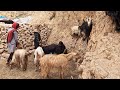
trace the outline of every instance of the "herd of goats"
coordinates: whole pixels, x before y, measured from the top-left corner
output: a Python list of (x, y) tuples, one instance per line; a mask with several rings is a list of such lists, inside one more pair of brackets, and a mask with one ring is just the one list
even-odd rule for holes
[[(79, 55), (75, 52), (72, 52), (68, 53), (66, 48), (63, 42), (61, 41), (60, 40), (58, 44), (52, 44), (47, 46), (43, 46), (39, 45), (37, 46), (34, 52), (34, 63), (36, 67), (35, 71), (40, 71), (40, 76), (44, 78), (50, 77), (49, 76), (50, 70), (54, 68), (52, 67), (56, 67), (58, 69), (60, 78), (63, 79), (64, 77), (65, 69), (68, 64), (68, 61), (72, 60), (76, 60), (78, 59), (77, 55)], [(90, 33), (92, 29), (93, 23), (91, 18), (90, 17), (86, 17), (88, 18), (84, 19), (81, 25), (71, 27), (71, 35), (74, 36), (80, 37), (84, 38), (81, 40), (85, 41), (86, 40), (87, 42), (87, 44), (90, 38)], [(28, 54), (26, 50), (21, 47), (23, 45), (19, 44), (15, 52), (14, 53), (12, 60), (10, 63), (10, 69), (14, 68), (13, 67), (13, 66), (17, 66), (18, 68), (22, 68), (23, 72), (24, 71), (27, 69), (28, 59)], [(116, 30), (119, 31), (120, 31), (120, 11), (106, 11), (106, 15), (110, 16), (112, 18), (116, 25)], [(34, 41), (37, 41), (35, 40), (36, 38), (35, 38), (34, 37)], [(33, 42), (36, 43), (38, 42)], [(38, 38), (37, 36), (37, 40)]]

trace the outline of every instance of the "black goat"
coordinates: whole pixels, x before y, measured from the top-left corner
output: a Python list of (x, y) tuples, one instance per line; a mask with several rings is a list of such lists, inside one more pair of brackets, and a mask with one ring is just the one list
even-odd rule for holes
[(40, 45), (41, 38), (39, 33), (35, 31), (34, 34), (34, 49), (36, 49), (39, 45), (40, 47), (39, 43)]
[(67, 54), (67, 50), (65, 46), (61, 40), (58, 45), (56, 44), (52, 44), (47, 46), (43, 46), (42, 48), (45, 54), (51, 54), (49, 53), (56, 54), (61, 54), (62, 53)]
[(93, 23), (92, 22), (91, 18), (87, 18), (86, 22), (83, 18), (83, 22), (81, 26), (79, 26), (80, 34), (80, 36), (83, 36), (83, 40), (84, 42), (87, 38), (87, 43), (89, 39), (89, 38), (92, 28)]
[(118, 31), (119, 33), (120, 29), (120, 11), (105, 11), (106, 15), (110, 16), (114, 23), (115, 23), (116, 27), (116, 31)]

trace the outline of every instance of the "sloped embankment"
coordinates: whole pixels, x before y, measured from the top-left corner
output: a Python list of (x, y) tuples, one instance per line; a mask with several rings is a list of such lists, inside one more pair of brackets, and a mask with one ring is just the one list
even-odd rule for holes
[(100, 78), (107, 79), (115, 79), (120, 78), (120, 58), (120, 48), (119, 50), (120, 44), (120, 37), (119, 33), (115, 32), (115, 28), (111, 20), (108, 16), (105, 15), (105, 12), (96, 12), (95, 26), (94, 27), (91, 34), (91, 41), (90, 39), (89, 43), (86, 54), (85, 53), (84, 59), (82, 63), (79, 68), (81, 71), (81, 67), (83, 69), (82, 78), (87, 79), (102, 79)]

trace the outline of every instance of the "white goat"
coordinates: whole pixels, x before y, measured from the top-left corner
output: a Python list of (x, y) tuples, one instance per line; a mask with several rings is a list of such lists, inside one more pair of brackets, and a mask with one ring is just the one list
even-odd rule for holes
[(72, 37), (74, 35), (80, 36), (80, 31), (79, 26), (75, 26), (71, 27), (71, 33)]
[(44, 55), (44, 51), (43, 51), (42, 47), (39, 46), (35, 51), (34, 54), (34, 63), (36, 66), (36, 70), (34, 71), (37, 71), (39, 66), (39, 59)]

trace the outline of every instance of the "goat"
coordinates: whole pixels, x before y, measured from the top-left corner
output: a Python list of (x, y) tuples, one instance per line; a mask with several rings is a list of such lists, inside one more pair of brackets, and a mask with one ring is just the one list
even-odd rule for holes
[(74, 26), (72, 27), (71, 28), (71, 36), (80, 36), (80, 26)]
[(66, 55), (67, 51), (67, 50), (65, 46), (61, 40), (58, 45), (56, 44), (52, 44), (47, 46), (43, 46), (42, 48), (45, 54), (50, 54), (50, 53), (54, 54), (58, 54), (65, 53)]
[[(83, 19), (82, 25), (75, 26), (71, 27), (71, 34), (72, 36), (76, 36), (83, 37), (83, 41), (85, 41), (87, 38), (87, 42), (88, 42), (91, 30), (92, 30), (92, 19), (87, 17), (86, 20)], [(80, 23), (79, 19), (78, 22), (79, 23)]]
[(90, 18), (86, 18), (86, 20), (83, 19), (83, 23), (82, 24), (80, 27), (80, 35), (83, 36), (83, 40), (84, 42), (87, 38), (87, 43), (89, 39), (89, 38), (92, 28), (93, 22), (92, 24), (92, 19)]
[(12, 69), (14, 65), (18, 65), (17, 66), (19, 69), (21, 67), (24, 72), (27, 68), (28, 60), (28, 56), (26, 55), (28, 55), (26, 50), (24, 49), (19, 49), (15, 50), (15, 51), (13, 55), (13, 57), (10, 63), (10, 69)]
[(34, 49), (38, 49), (36, 48), (39, 47), (39, 43), (41, 46), (42, 40), (41, 42), (41, 37), (38, 31), (36, 30), (38, 29), (35, 29), (34, 34)]
[(49, 74), (51, 69), (53, 69), (53, 67), (56, 67), (59, 71), (59, 75), (62, 80), (65, 72), (65, 70), (68, 64), (68, 61), (73, 60), (73, 58), (77, 53), (72, 52), (68, 54), (61, 54), (57, 55), (53, 54), (44, 55), (41, 59), (40, 57), (40, 61), (39, 59), (41, 70), (40, 75), (44, 78), (50, 77), (47, 75)]
[(36, 70), (34, 71), (38, 71), (39, 64), (38, 60), (45, 54), (51, 54), (49, 53), (55, 54), (59, 54), (63, 53), (67, 54), (67, 50), (65, 46), (61, 40), (58, 45), (54, 44), (48, 45), (49, 46), (40, 47), (40, 46), (35, 50), (34, 55), (34, 63), (36, 66)]
[(44, 55), (44, 51), (43, 51), (42, 47), (39, 46), (39, 48), (38, 46), (34, 53), (34, 63), (36, 66), (36, 70), (34, 71), (38, 71), (39, 63), (39, 59)]
[(116, 31), (120, 31), (120, 11), (105, 11), (106, 15), (110, 16), (113, 21), (114, 24), (115, 22), (116, 27)]

